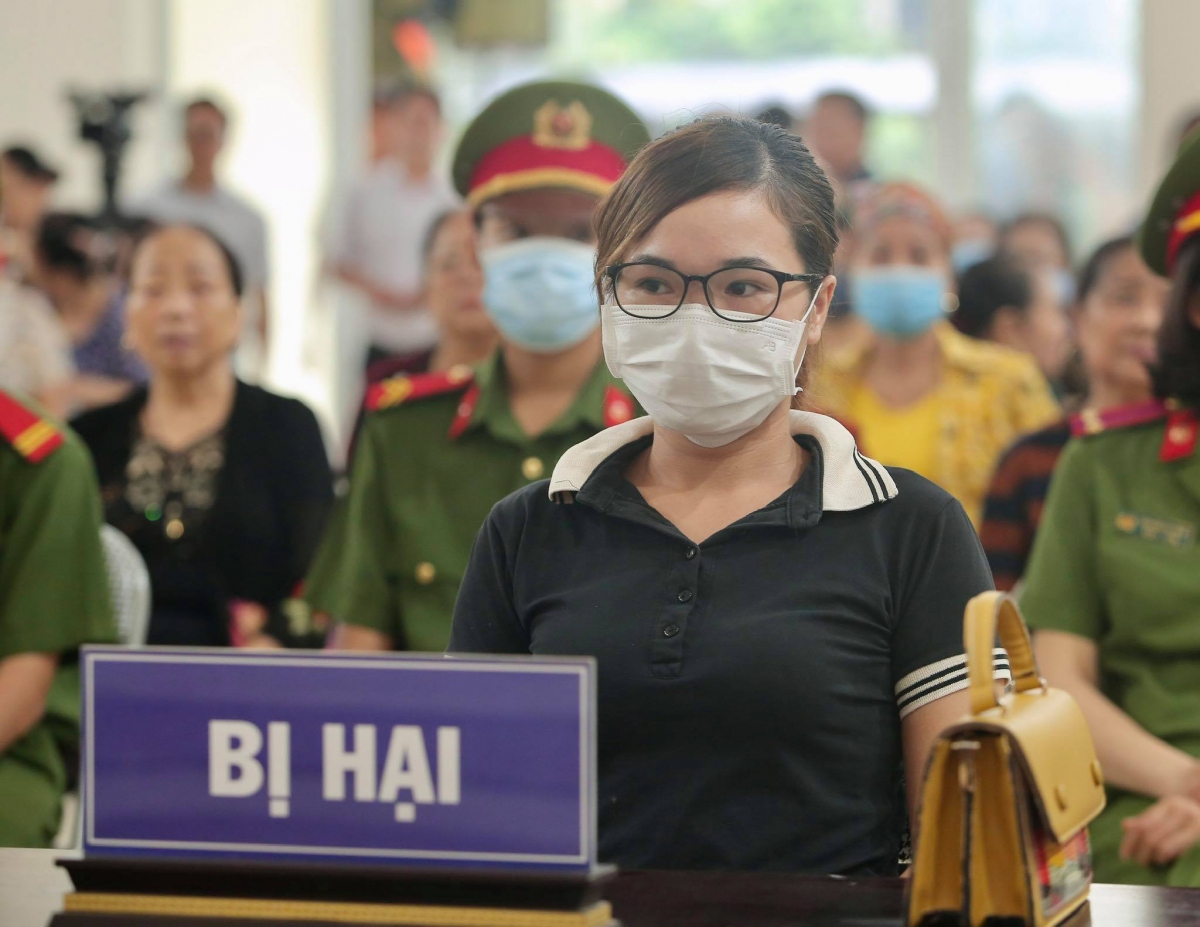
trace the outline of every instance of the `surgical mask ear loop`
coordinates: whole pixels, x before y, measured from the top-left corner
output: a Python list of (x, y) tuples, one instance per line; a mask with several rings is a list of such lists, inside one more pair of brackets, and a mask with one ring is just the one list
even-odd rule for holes
[[(800, 322), (805, 328), (802, 337), (807, 336), (807, 323), (810, 316), (815, 307), (815, 303), (823, 287), (823, 280), (818, 286), (813, 296), (809, 306)], [(806, 339), (803, 348), (793, 376), (793, 383), (799, 378), (800, 372), (807, 349), (807, 341)], [(803, 392), (803, 388), (796, 384), (793, 396)]]

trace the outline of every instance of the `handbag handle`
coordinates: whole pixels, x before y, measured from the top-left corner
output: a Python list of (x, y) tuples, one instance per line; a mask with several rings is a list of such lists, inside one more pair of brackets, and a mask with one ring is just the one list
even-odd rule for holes
[(998, 629), (1001, 644), (1008, 653), (1015, 691), (1022, 692), (1044, 687), (1046, 683), (1039, 676), (1028, 630), (1013, 599), (1006, 594), (990, 591), (972, 597), (966, 608), (964, 622), (964, 644), (966, 650), (971, 710), (975, 715), (999, 705), (994, 685), (993, 653)]

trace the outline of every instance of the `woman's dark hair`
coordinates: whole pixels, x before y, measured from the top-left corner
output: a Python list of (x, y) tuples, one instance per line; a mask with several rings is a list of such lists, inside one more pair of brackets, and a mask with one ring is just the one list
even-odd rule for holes
[(773, 103), (763, 108), (755, 117), (760, 122), (777, 126), (790, 132), (794, 123), (794, 118), (789, 110), (781, 103)]
[(52, 212), (45, 216), (39, 226), (35, 242), (35, 251), (41, 264), (49, 270), (67, 274), (81, 282), (87, 282), (97, 277), (115, 272), (118, 254), (117, 244), (113, 235), (98, 221), (83, 214), (70, 212)]
[[(596, 215), (597, 239), (596, 286), (602, 297), (606, 294), (604, 267), (619, 261), (668, 214), (691, 201), (722, 191), (761, 191), (775, 214), (788, 227), (794, 247), (803, 260), (806, 273), (831, 274), (838, 233), (833, 191), (828, 179), (800, 138), (776, 126), (745, 117), (721, 115), (702, 117), (655, 140), (640, 150), (616, 184), (600, 203)], [(801, 384), (815, 359), (812, 350), (801, 372)]]
[(1184, 244), (1177, 258), (1171, 277), (1172, 287), (1158, 342), (1159, 361), (1151, 370), (1154, 392), (1161, 399), (1175, 398), (1193, 408), (1200, 407), (1200, 330), (1190, 317), (1190, 310), (1194, 302), (1200, 301), (1200, 237), (1194, 236)]
[(421, 253), (426, 273), (428, 272), (428, 264), (438, 237), (447, 223), (456, 217), (464, 215), (463, 210), (459, 208), (451, 208), (437, 215), (429, 226), (423, 240)]
[(1121, 236), (1104, 242), (1093, 251), (1081, 268), (1077, 281), (1077, 300), (1081, 302), (1088, 297), (1095, 288), (1110, 262), (1120, 255), (1135, 248), (1135, 242), (1131, 236)]
[(1034, 292), (1032, 276), (1016, 262), (1002, 255), (998, 255), (968, 267), (960, 276), (958, 282), (958, 306), (952, 318), (953, 323), (964, 334), (977, 338), (986, 338), (1000, 309), (1008, 308), (1024, 314), (1031, 304)]
[(244, 295), (245, 285), (243, 271), (239, 260), (230, 248), (219, 236), (209, 229), (201, 225), (189, 223), (165, 223), (163, 224), (147, 224), (135, 241), (129, 256), (129, 266), (131, 270), (136, 263), (139, 252), (148, 241), (160, 233), (173, 228), (181, 228), (191, 230), (205, 237), (215, 245), (222, 256), (233, 292), (239, 299)]
[(700, 118), (650, 143), (635, 156), (625, 173), (599, 205), (596, 217), (598, 242), (596, 270), (597, 286), (602, 285), (604, 267), (617, 261), (671, 211), (705, 196), (725, 190), (760, 190), (789, 231), (807, 272), (830, 274), (838, 241), (837, 223), (832, 186), (801, 140), (778, 127), (739, 116), (711, 116)]
[(1015, 230), (1026, 225), (1042, 225), (1050, 229), (1058, 240), (1069, 266), (1072, 260), (1072, 250), (1069, 236), (1063, 223), (1055, 216), (1049, 213), (1037, 212), (1028, 212), (1020, 214), (1004, 225), (999, 234), (1000, 250), (1005, 251), (1007, 237)]

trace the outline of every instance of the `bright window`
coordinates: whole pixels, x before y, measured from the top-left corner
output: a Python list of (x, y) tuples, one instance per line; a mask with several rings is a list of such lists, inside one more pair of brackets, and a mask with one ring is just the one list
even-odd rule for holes
[(1074, 233), (1077, 257), (1099, 238), (1129, 230), (1137, 210), (1135, 163), (1137, 137), (1139, 0), (975, 0), (974, 39), (975, 184), (979, 204), (998, 217), (1009, 217), (1023, 210), (1045, 210), (1061, 217)]

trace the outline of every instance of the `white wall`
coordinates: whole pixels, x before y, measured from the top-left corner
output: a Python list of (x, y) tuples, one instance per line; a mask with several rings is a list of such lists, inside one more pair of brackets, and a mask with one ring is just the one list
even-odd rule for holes
[[(101, 202), (99, 157), (93, 146), (78, 140), (74, 112), (64, 95), (71, 86), (96, 90), (152, 90), (154, 98), (134, 111), (135, 140), (128, 150), (122, 190), (127, 201), (178, 174), (182, 165), (179, 104), (198, 92), (212, 93), (228, 103), (233, 115), (232, 136), (223, 166), (225, 180), (264, 211), (270, 227), (273, 318), (272, 363), (266, 379), (284, 391), (303, 395), (322, 411), (331, 408), (332, 353), (323, 350), (333, 324), (313, 317), (321, 296), (316, 285), (319, 231), (333, 178), (357, 164), (369, 81), (368, 0), (0, 0), (0, 145), (28, 141), (64, 171), (56, 195), (56, 205), (93, 211)], [(307, 329), (325, 333), (305, 341)]]
[(270, 382), (325, 406), (325, 383), (305, 364), (305, 330), (314, 296), (319, 254), (319, 231), (333, 163), (334, 134), (332, 98), (331, 7), (338, 0), (167, 0), (167, 92), (176, 104), (196, 93), (212, 94), (231, 107), (232, 131), (223, 166), (224, 180), (266, 214), (270, 233), (270, 297), (273, 309)]
[[(0, 129), (0, 146), (22, 141), (32, 144), (64, 173), (55, 195), (57, 205), (90, 210), (100, 206), (100, 159), (95, 147), (78, 139), (74, 111), (65, 96), (69, 87), (98, 90), (135, 90), (160, 88), (163, 80), (163, 3), (153, 0), (0, 0)], [(161, 162), (161, 104), (140, 105), (132, 121), (138, 137), (128, 156), (125, 174), (126, 189), (147, 183), (159, 173)]]
[(1146, 201), (1172, 160), (1172, 141), (1184, 115), (1200, 109), (1200, 61), (1196, 49), (1196, 39), (1200, 34), (1200, 3), (1195, 0), (1144, 0), (1141, 45), (1142, 92), (1140, 128), (1139, 171), (1142, 198)]

